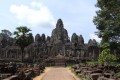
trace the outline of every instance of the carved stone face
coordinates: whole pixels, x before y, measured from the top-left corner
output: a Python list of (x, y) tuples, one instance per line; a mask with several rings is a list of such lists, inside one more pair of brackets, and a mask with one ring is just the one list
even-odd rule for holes
[(59, 24), (61, 23), (57, 24), (57, 27), (55, 27), (59, 30), (63, 29), (63, 24)]

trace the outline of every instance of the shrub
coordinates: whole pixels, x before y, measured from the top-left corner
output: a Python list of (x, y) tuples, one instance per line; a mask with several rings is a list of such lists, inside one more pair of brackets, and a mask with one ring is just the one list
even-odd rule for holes
[(108, 65), (112, 63), (110, 62), (113, 62), (117, 60), (117, 57), (113, 54), (110, 53), (110, 49), (104, 49), (101, 53), (98, 58), (98, 62), (105, 65), (105, 64), (109, 64)]

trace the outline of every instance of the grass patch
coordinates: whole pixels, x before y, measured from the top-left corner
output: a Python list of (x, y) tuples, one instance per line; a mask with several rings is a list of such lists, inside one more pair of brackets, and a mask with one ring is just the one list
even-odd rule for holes
[(120, 77), (120, 72), (119, 72), (115, 74), (118, 75), (116, 76)]
[(87, 77), (85, 78), (81, 78), (81, 80), (93, 80), (91, 78)]
[(75, 80), (81, 80), (81, 79), (73, 70), (71, 66), (69, 66), (67, 67), (70, 72), (71, 70), (72, 75), (74, 76)]
[(99, 64), (99, 62), (97, 61), (88, 61), (85, 63), (90, 64)]

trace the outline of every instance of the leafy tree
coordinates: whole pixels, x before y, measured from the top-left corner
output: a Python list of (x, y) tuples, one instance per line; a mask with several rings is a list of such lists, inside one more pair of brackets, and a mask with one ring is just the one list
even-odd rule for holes
[(107, 48), (103, 50), (99, 56), (98, 61), (98, 62), (105, 65), (106, 63), (108, 65), (112, 62), (117, 60), (117, 57), (114, 55), (110, 53), (110, 49), (107, 49)]
[(3, 47), (7, 46), (8, 45), (12, 45), (13, 41), (12, 34), (9, 30), (3, 29), (5, 30), (1, 30), (0, 36), (1, 40), (1, 43)]
[(99, 47), (103, 48), (104, 49), (111, 47), (110, 46), (110, 44), (106, 42), (107, 43), (101, 43)]
[(120, 44), (120, 0), (97, 0), (96, 8), (97, 7), (100, 9), (96, 12), (97, 16), (96, 15), (93, 21), (96, 26), (96, 28), (99, 30), (95, 33), (99, 36), (98, 37), (102, 38), (102, 42), (105, 43), (103, 42), (107, 43), (106, 42), (110, 44), (110, 48), (114, 49), (118, 48), (118, 47)]
[(33, 38), (32, 33), (29, 33), (31, 30), (25, 26), (21, 26), (16, 28), (17, 31), (14, 32), (14, 35), (17, 35), (15, 37), (16, 41), (16, 45), (17, 44), (21, 47), (22, 53), (22, 62), (23, 60), (23, 56), (24, 48), (29, 45), (29, 44), (33, 42)]
[(3, 29), (5, 30), (1, 30), (1, 35), (7, 38), (9, 38), (13, 35), (12, 34), (9, 30)]

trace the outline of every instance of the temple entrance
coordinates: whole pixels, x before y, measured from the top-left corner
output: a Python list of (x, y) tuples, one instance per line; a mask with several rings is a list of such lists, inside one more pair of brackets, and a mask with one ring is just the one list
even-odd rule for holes
[(55, 57), (55, 66), (60, 67), (65, 67), (65, 57), (59, 54)]

